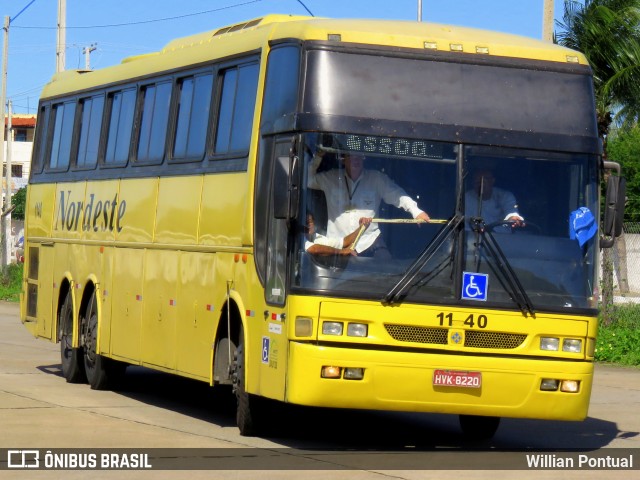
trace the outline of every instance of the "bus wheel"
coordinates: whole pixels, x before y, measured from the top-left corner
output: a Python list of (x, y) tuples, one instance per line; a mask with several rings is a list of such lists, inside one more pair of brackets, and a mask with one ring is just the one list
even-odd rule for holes
[(125, 365), (105, 357), (101, 355), (97, 354), (97, 331), (98, 327), (97, 304), (96, 292), (94, 292), (89, 302), (83, 324), (84, 340), (84, 366), (88, 382), (92, 389), (99, 390), (104, 390), (110, 388), (121, 374), (124, 373)]
[(259, 408), (261, 399), (253, 395), (249, 394), (245, 391), (245, 374), (244, 335), (241, 329), (240, 335), (239, 344), (234, 356), (232, 370), (231, 374), (234, 393), (237, 401), (236, 418), (237, 425), (242, 436), (254, 436), (258, 434), (260, 430), (258, 422), (260, 418)]
[(495, 435), (500, 423), (500, 417), (465, 415), (460, 415), (459, 417), (460, 425), (464, 435), (467, 439), (477, 441), (490, 439)]
[(82, 360), (82, 348), (72, 348), (73, 334), (73, 304), (71, 294), (68, 293), (62, 306), (59, 317), (58, 326), (58, 338), (60, 342), (61, 363), (63, 376), (68, 383), (82, 383), (86, 381), (86, 377)]

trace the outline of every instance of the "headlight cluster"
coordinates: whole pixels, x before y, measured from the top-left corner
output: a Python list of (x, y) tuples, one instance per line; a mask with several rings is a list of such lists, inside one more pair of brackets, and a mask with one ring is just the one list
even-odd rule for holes
[[(344, 332), (344, 322), (325, 321), (322, 325), (322, 333), (325, 335), (341, 336)], [(368, 325), (360, 323), (348, 323), (346, 333), (347, 336), (356, 337), (367, 337), (368, 333)]]
[(541, 337), (540, 342), (540, 349), (544, 351), (560, 351), (560, 344), (562, 343), (562, 349), (561, 351), (571, 353), (582, 353), (582, 348), (583, 340), (575, 338), (568, 338), (546, 337)]

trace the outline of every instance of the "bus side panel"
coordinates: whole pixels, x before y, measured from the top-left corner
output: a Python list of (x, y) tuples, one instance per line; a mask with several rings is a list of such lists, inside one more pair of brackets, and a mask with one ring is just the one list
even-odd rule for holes
[[(55, 340), (55, 335), (52, 335), (53, 331), (52, 326), (56, 320), (56, 312), (53, 305), (57, 303), (57, 298), (53, 298), (58, 292), (59, 285), (58, 281), (54, 282), (54, 260), (56, 251), (60, 246), (56, 248), (48, 244), (41, 244), (39, 247), (39, 259), (37, 311), (37, 327), (36, 331), (38, 337)], [(55, 283), (58, 288), (51, 288)]]
[(56, 188), (55, 184), (31, 184), (28, 189), (28, 203), (26, 208), (26, 212), (25, 238), (37, 238), (35, 237), (49, 238), (51, 233), (54, 211), (56, 204), (55, 190)]
[(243, 172), (236, 174), (208, 175), (204, 179), (200, 217), (199, 244), (206, 245), (242, 246), (250, 244), (250, 240), (247, 238), (250, 232), (245, 231), (245, 220), (251, 208), (251, 200), (248, 196), (247, 189), (247, 174)]
[(53, 263), (54, 253), (53, 242), (46, 240), (50, 237), (55, 204), (55, 184), (48, 185), (29, 185), (26, 212), (25, 239), (25, 258), (23, 292), (22, 296), (21, 319), (32, 335), (51, 338), (52, 308)]
[[(112, 304), (110, 328), (110, 351), (113, 356), (136, 363), (141, 363), (141, 327), (143, 311), (143, 279), (145, 263), (145, 241), (149, 244), (153, 241), (158, 184), (158, 179), (122, 180), (119, 185), (119, 196), (111, 199), (108, 211), (117, 214), (112, 205), (115, 199), (119, 202), (118, 209), (119, 221), (115, 230), (116, 242), (128, 244), (141, 243), (137, 248), (118, 248), (114, 250), (112, 258), (113, 276), (108, 283), (112, 283), (112, 297), (118, 300)], [(107, 348), (104, 344), (100, 348)]]
[(169, 243), (193, 245), (197, 244), (199, 206), (201, 197), (203, 181), (201, 176), (183, 176), (177, 177), (161, 178), (159, 182), (154, 241), (158, 243)]
[(119, 357), (130, 360), (134, 363), (140, 363), (141, 326), (143, 307), (143, 274), (145, 263), (144, 250), (134, 249), (115, 249), (114, 258), (114, 271), (118, 271), (117, 280), (113, 282), (113, 297), (118, 300), (112, 304), (111, 331), (111, 352), (113, 356)]
[(175, 350), (176, 346), (177, 290), (178, 266), (179, 252), (172, 250), (147, 250), (146, 255), (146, 264), (144, 282), (144, 293), (143, 312), (141, 336), (142, 344), (141, 350), (143, 363), (154, 365), (173, 370), (176, 362)]
[(122, 180), (120, 183), (119, 208), (122, 208), (122, 202), (124, 202), (123, 212), (120, 217), (119, 225), (116, 231), (116, 242), (151, 242), (153, 239), (158, 186), (158, 179), (143, 179), (141, 180)]
[[(99, 248), (100, 256), (99, 261), (101, 266), (100, 270), (101, 274), (98, 277), (99, 287), (98, 291), (99, 299), (102, 303), (100, 323), (99, 322), (98, 353), (105, 355), (111, 355), (111, 327), (113, 320), (113, 313), (112, 309), (114, 304), (113, 285), (114, 270), (113, 266), (114, 262), (115, 248)], [(116, 300), (115, 304), (120, 303)]]
[(178, 280), (178, 314), (176, 328), (176, 367), (178, 371), (208, 381), (211, 373), (211, 365), (212, 343), (214, 339), (224, 300), (224, 287), (215, 288), (216, 254), (209, 253), (182, 252), (180, 260), (180, 268)]

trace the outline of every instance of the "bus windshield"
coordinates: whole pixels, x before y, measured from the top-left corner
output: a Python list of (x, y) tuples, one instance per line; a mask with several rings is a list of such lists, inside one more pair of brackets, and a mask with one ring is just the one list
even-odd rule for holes
[(556, 311), (568, 308), (595, 309), (595, 296), (598, 202), (598, 177), (594, 160), (587, 155), (512, 149), (355, 134), (311, 133), (303, 135), (304, 176), (292, 274), (294, 289), (307, 292), (321, 292), (325, 295), (418, 303), (463, 304), (481, 300), (491, 306), (511, 309), (518, 306), (525, 311)]

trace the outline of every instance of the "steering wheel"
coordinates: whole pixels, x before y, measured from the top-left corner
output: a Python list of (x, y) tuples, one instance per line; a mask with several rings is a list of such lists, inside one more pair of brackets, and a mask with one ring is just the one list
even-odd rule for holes
[(526, 221), (518, 226), (519, 222), (508, 220), (501, 220), (503, 221), (494, 222), (486, 225), (486, 230), (493, 232), (499, 227), (509, 227), (510, 233), (514, 234), (517, 232), (527, 233), (531, 233), (536, 235), (540, 235), (542, 231), (541, 227), (536, 224), (529, 221)]

